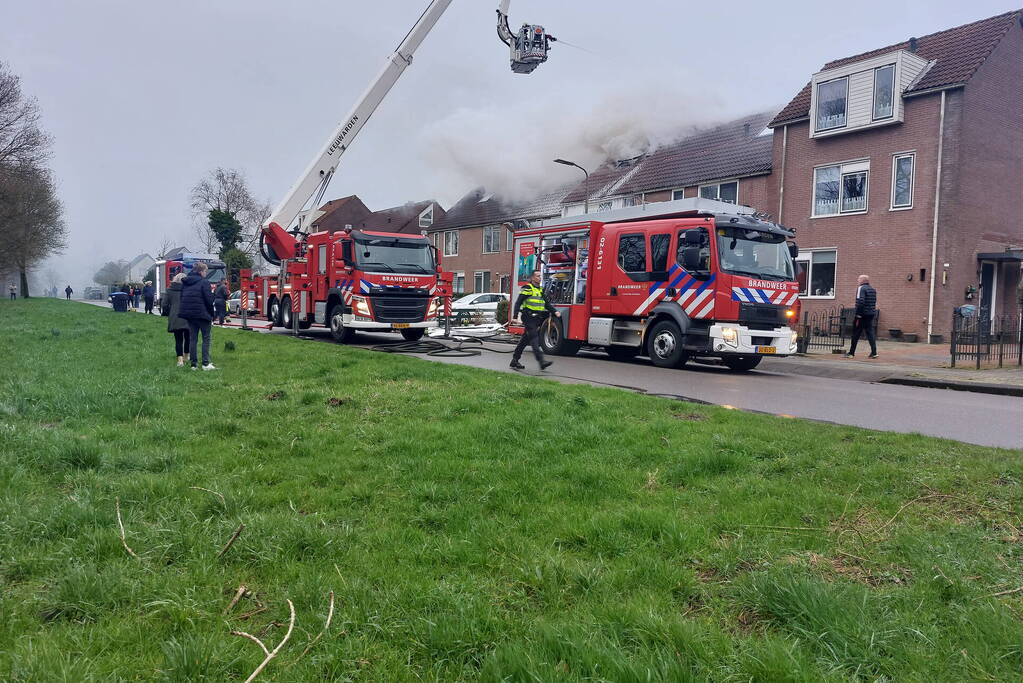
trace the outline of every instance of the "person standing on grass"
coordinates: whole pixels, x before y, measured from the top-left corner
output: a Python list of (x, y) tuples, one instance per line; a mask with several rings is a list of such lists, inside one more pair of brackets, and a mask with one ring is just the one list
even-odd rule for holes
[(227, 316), (227, 301), (230, 295), (226, 277), (218, 283), (213, 294), (214, 300), (215, 317), (218, 319), (220, 327), (224, 325), (226, 314)]
[(869, 283), (869, 277), (861, 274), (858, 279), (858, 285), (855, 304), (855, 317), (853, 334), (850, 349), (845, 357), (854, 358), (856, 349), (861, 333), (865, 333), (871, 349), (869, 358), (873, 359), (878, 357), (875, 336), (875, 324), (877, 312), (876, 305), (876, 291)]
[(154, 301), (155, 295), (155, 289), (153, 286), (152, 281), (146, 281), (142, 292), (145, 303), (145, 312), (148, 314), (153, 314)]
[(12, 283), (9, 287), (9, 296), (10, 300), (16, 300), (17, 296), (16, 287)]
[(212, 286), (206, 278), (208, 267), (206, 263), (200, 262), (195, 264), (191, 272), (183, 279), (179, 317), (189, 321), (189, 351), (192, 370), (197, 370), (197, 349), (199, 332), (202, 332), (202, 362), (203, 370), (216, 370), (210, 360), (210, 351), (212, 332), (212, 321), (214, 313)]
[(136, 310), (140, 307), (141, 291), (141, 286), (137, 285), (133, 285), (134, 307)]
[(168, 288), (161, 294), (161, 315), (168, 317), (167, 331), (174, 335), (177, 366), (181, 368), (184, 364), (184, 355), (189, 354), (190, 330), (188, 321), (180, 317), (182, 282), (186, 277), (183, 272), (175, 275)]
[(531, 346), (535, 357), (541, 370), (547, 369), (553, 362), (545, 360), (542, 349), (539, 344), (539, 334), (542, 326), (548, 319), (550, 313), (559, 318), (561, 314), (546, 300), (540, 287), (541, 275), (539, 271), (535, 271), (532, 275), (530, 282), (525, 285), (520, 292), (515, 302), (512, 314), (513, 323), (517, 322), (521, 309), (522, 320), (525, 330), (516, 347), (509, 367), (516, 370), (520, 370), (526, 367), (519, 362), (527, 343)]
[(66, 296), (66, 300), (71, 300), (71, 299), (73, 292), (73, 290), (69, 283), (64, 291)]

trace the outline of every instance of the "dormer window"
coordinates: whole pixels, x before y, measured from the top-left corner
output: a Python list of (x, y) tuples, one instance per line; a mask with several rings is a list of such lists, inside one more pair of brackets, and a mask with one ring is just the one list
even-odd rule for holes
[(873, 107), (873, 120), (875, 121), (892, 118), (894, 112), (895, 82), (895, 64), (890, 64), (874, 70)]
[(821, 131), (844, 127), (847, 120), (848, 76), (819, 84), (817, 88), (817, 113), (816, 130)]
[(434, 221), (434, 206), (432, 203), (419, 214), (419, 228), (428, 228), (432, 226)]

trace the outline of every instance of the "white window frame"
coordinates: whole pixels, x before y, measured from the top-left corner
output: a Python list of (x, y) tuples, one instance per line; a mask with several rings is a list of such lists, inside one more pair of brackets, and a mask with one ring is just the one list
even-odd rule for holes
[[(871, 97), (871, 122), (887, 121), (895, 118), (898, 107), (896, 99), (898, 97), (897, 82), (898, 71), (896, 62), (873, 68), (873, 79)], [(877, 96), (878, 74), (881, 70), (891, 68), (892, 72), (892, 93), (891, 112), (886, 116), (876, 117)]]
[[(890, 196), (890, 211), (905, 211), (913, 208), (914, 204), (915, 187), (916, 165), (916, 151), (910, 151), (908, 152), (897, 153), (892, 155), (891, 191)], [(910, 200), (908, 204), (904, 205), (895, 205), (896, 190), (895, 186), (897, 165), (899, 159), (903, 159), (908, 157), (912, 159), (909, 188), (910, 194)]]
[(418, 222), (420, 228), (428, 228), (432, 226), (434, 222), (434, 206), (432, 203), (420, 213)]
[[(481, 270), (477, 271), (474, 271), (474, 294), (485, 294), (490, 292), (483, 288), (487, 287), (487, 282), (491, 279), (488, 277), (484, 277), (490, 275), (490, 270)], [(476, 287), (478, 283), (480, 287)]]
[[(829, 248), (820, 248), (801, 250), (799, 254), (794, 260), (794, 262), (807, 264), (806, 272), (807, 294), (799, 294), (800, 299), (825, 300), (836, 300), (837, 292), (838, 271), (837, 264), (838, 260), (837, 257), (838, 251), (837, 247), (831, 247)], [(821, 252), (834, 252), (835, 256), (834, 267), (835, 265), (835, 274), (834, 289), (836, 293), (831, 295), (816, 295), (810, 294), (810, 286), (812, 282), (812, 254)]]
[[(465, 295), (465, 275), (464, 271), (456, 271), (453, 273), (452, 286), (452, 295)], [(461, 282), (461, 288), (458, 287), (459, 279)]]
[(514, 251), (514, 246), (515, 234), (514, 230), (509, 228), (502, 225), (501, 228), (506, 234), (506, 251)]
[[(671, 195), (672, 201), (676, 201), (685, 198), (685, 188), (681, 188), (679, 189), (673, 189)], [(676, 197), (676, 194), (680, 196)]]
[[(449, 257), (458, 256), (460, 236), (458, 230), (453, 230), (449, 231), (445, 231), (443, 241), (443, 257)], [(448, 247), (448, 235), (454, 235), (454, 250), (449, 252)]]
[[(811, 218), (830, 218), (842, 216), (861, 215), (868, 213), (869, 209), (870, 175), (870, 159), (865, 159), (817, 165), (813, 168), (811, 182)], [(817, 179), (818, 170), (839, 167), (839, 188), (838, 205), (839, 211), (835, 213), (821, 214), (816, 213), (817, 203), (816, 199)], [(864, 208), (848, 211), (842, 211), (844, 187), (844, 176), (865, 173), (865, 179)]]
[(699, 185), (697, 192), (697, 197), (702, 198), (702, 191), (704, 188), (713, 187), (717, 188), (715, 200), (718, 201), (726, 201), (720, 199), (720, 187), (725, 184), (736, 184), (736, 199), (734, 204), (739, 205), (739, 182), (737, 178), (732, 180), (726, 180), (718, 182)]
[[(482, 233), (482, 253), (485, 254), (499, 253), (500, 251), (501, 243), (500, 226), (484, 226)], [(487, 249), (487, 238), (488, 232), (492, 235), (496, 232), (497, 249)]]
[[(813, 128), (815, 133), (838, 130), (848, 127), (849, 117), (849, 76), (843, 76), (819, 82), (815, 84), (816, 91), (813, 94), (815, 102)], [(844, 122), (840, 125), (824, 127), (819, 126), (820, 109), (821, 99), (819, 93), (821, 87), (827, 85), (837, 82), (838, 81), (845, 81), (845, 113)]]

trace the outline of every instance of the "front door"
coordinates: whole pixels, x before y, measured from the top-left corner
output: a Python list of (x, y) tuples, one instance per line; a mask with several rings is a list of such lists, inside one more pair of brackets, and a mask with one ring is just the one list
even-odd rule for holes
[(995, 288), (997, 283), (996, 270), (996, 264), (989, 262), (982, 262), (981, 267), (980, 290), (979, 322), (982, 330), (985, 331), (989, 330), (990, 323), (993, 317), (996, 303), (995, 298)]

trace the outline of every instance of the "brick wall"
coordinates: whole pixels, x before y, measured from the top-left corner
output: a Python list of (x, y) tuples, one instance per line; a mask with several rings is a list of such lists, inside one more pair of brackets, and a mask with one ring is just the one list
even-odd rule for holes
[(507, 231), (501, 230), (501, 251), (494, 253), (483, 253), (483, 227), (460, 228), (459, 251), (458, 256), (443, 256), (443, 230), (430, 235), (439, 234), (436, 244), (441, 255), (442, 268), (448, 272), (463, 272), (465, 276), (465, 284), (464, 293), (475, 293), (474, 282), (474, 272), (479, 271), (490, 271), (490, 291), (499, 292), (500, 276), (510, 274), (512, 267), (512, 252), (507, 250)]

